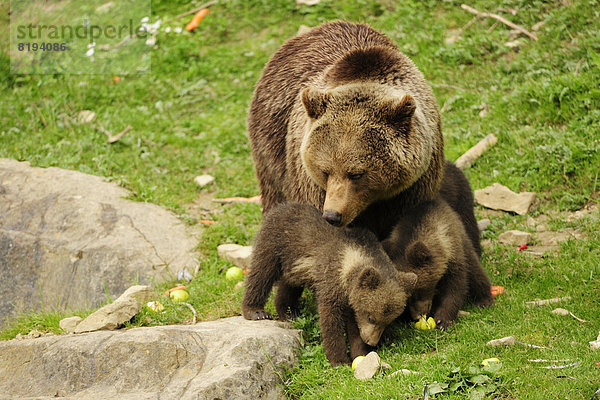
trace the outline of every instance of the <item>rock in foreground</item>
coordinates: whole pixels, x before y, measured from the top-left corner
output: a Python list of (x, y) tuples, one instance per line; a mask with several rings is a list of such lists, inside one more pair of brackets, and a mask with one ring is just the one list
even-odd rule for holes
[(137, 328), (120, 331), (101, 331), (77, 335), (66, 335), (0, 342), (0, 399), (39, 397), (89, 399), (178, 399), (271, 399), (284, 398), (280, 380), (281, 368), (294, 366), (302, 332), (276, 321), (246, 321), (241, 316), (191, 325), (184, 325)]

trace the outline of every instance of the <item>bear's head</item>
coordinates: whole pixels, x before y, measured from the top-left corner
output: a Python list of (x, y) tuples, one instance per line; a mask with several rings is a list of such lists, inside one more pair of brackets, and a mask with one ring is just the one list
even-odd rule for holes
[(370, 346), (376, 346), (385, 328), (403, 313), (410, 295), (417, 281), (417, 276), (413, 273), (397, 272), (393, 278), (385, 277), (376, 268), (366, 266), (351, 284), (349, 296), (349, 302), (355, 313), (355, 318), (363, 341)]
[(353, 82), (331, 89), (324, 90), (311, 87), (304, 90), (301, 97), (309, 120), (301, 145), (301, 159), (306, 170), (313, 181), (326, 192), (323, 208), (323, 216), (333, 225), (346, 226), (372, 203), (394, 197), (414, 184), (429, 168), (436, 144), (434, 133), (424, 127), (428, 125), (417, 101), (408, 93), (374, 82)]
[(401, 269), (413, 272), (418, 276), (418, 283), (416, 286), (415, 294), (411, 299), (408, 307), (412, 319), (417, 320), (423, 315), (428, 315), (431, 310), (433, 298), (437, 284), (447, 270), (447, 255), (441, 254), (435, 254), (434, 250), (418, 239), (408, 245), (405, 252), (405, 259), (406, 265)]

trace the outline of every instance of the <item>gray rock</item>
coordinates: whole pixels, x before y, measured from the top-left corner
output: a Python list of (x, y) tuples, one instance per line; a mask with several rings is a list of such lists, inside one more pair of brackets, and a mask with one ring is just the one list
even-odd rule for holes
[(62, 319), (59, 323), (60, 328), (64, 330), (65, 332), (70, 333), (74, 333), (76, 326), (83, 320), (81, 317), (77, 316), (72, 316), (74, 317), (70, 317)]
[(127, 200), (122, 197), (130, 195), (128, 191), (99, 177), (56, 168), (31, 168), (28, 163), (0, 158), (0, 320), (20, 309), (39, 309), (42, 303), (64, 309), (76, 309), (96, 306), (106, 299), (106, 292), (114, 298), (134, 283), (147, 284), (172, 277), (178, 270), (188, 266), (192, 271), (197, 262), (192, 251), (198, 242), (186, 233), (184, 224), (169, 212), (155, 205)]
[(491, 223), (491, 222), (488, 218), (477, 221), (478, 228), (480, 233), (486, 230), (487, 228)]
[(380, 371), (381, 367), (381, 362), (380, 358), (376, 352), (372, 351), (366, 355), (364, 359), (359, 363), (354, 372), (354, 378), (361, 380), (366, 380), (370, 379), (374, 376)]
[(474, 196), (475, 198), (475, 202), (485, 207), (496, 210), (500, 210), (514, 212), (521, 215), (525, 215), (536, 198), (536, 194), (532, 192), (523, 192), (518, 194), (513, 192), (505, 186), (495, 183), (493, 185), (479, 190), (475, 190)]
[(217, 247), (219, 257), (220, 257), (243, 269), (247, 269), (250, 268), (251, 257), (252, 251), (252, 246), (243, 246), (236, 244), (222, 244)]
[(418, 374), (418, 372), (413, 371), (406, 369), (402, 369), (395, 371), (388, 375), (387, 377), (388, 379), (391, 378), (402, 375), (409, 375)]
[(510, 230), (506, 231), (499, 235), (498, 239), (500, 243), (518, 246), (529, 243), (532, 235), (529, 233), (516, 230)]
[(206, 186), (214, 181), (215, 179), (213, 176), (209, 175), (199, 175), (194, 178), (194, 182), (199, 186), (202, 187)]
[(114, 330), (133, 318), (149, 300), (156, 296), (152, 288), (148, 286), (137, 285), (129, 288), (118, 298), (114, 302), (103, 307), (91, 314), (78, 324), (73, 331), (73, 333), (81, 333), (102, 330)]
[(502, 346), (513, 346), (516, 342), (514, 336), (507, 336), (509, 337), (504, 337), (499, 339), (495, 339), (491, 340), (486, 343), (487, 346), (497, 347)]
[(297, 361), (296, 354), (301, 342), (301, 333), (278, 321), (246, 321), (241, 316), (191, 325), (148, 327), (117, 331), (101, 331), (78, 335), (63, 335), (27, 340), (0, 342), (0, 398), (12, 399), (17, 398), (40, 397), (90, 399), (260, 399), (274, 399), (285, 398), (281, 385), (281, 369), (293, 367)]

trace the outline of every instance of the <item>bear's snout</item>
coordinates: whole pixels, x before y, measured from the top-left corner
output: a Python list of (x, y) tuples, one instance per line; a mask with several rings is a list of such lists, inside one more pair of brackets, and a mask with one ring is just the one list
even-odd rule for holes
[(324, 218), (331, 224), (335, 226), (341, 226), (342, 224), (342, 216), (339, 212), (331, 211), (324, 211), (323, 214), (323, 218)]

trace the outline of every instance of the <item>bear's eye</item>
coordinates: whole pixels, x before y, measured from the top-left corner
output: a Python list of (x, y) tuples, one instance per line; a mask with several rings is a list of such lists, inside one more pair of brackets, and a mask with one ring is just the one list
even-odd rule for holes
[(370, 324), (374, 324), (376, 323), (375, 319), (371, 316), (368, 317), (368, 321)]
[(363, 173), (348, 173), (348, 179), (355, 181), (360, 179), (365, 174)]

